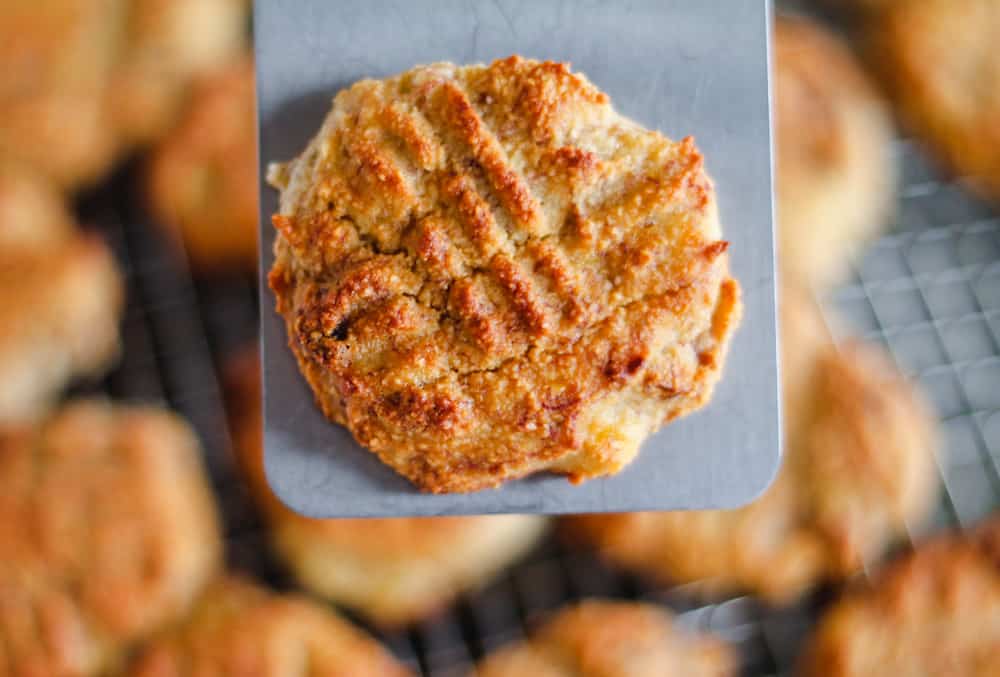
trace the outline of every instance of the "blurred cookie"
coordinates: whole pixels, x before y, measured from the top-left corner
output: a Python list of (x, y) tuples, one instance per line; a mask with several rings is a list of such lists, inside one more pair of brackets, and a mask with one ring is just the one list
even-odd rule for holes
[(692, 138), (675, 142), (617, 114), (606, 95), (568, 65), (511, 57), (486, 65), (460, 66), (444, 63), (418, 67), (389, 79), (361, 81), (339, 93), (320, 131), (296, 160), (275, 169), (271, 177), (281, 191), (274, 265), (268, 277), (300, 368), (328, 418), (347, 427), (360, 443), (423, 490), (438, 493), (475, 491), (538, 472), (562, 473), (575, 482), (616, 473), (634, 459), (643, 441), (662, 425), (701, 408), (710, 400), (740, 315), (739, 285), (729, 276), (727, 248), (718, 220), (714, 188)]
[(125, 38), (111, 75), (111, 85), (108, 90), (108, 109), (121, 142), (127, 146), (148, 143), (164, 135), (177, 119), (188, 96), (190, 82), (214, 71), (238, 58), (247, 45), (247, 3), (243, 0), (129, 0), (129, 10), (124, 28)]
[(846, 274), (850, 256), (886, 222), (894, 202), (896, 170), (889, 153), (893, 133), (890, 113), (845, 45), (818, 25), (804, 19), (779, 17), (774, 32), (776, 180), (779, 252), (779, 267), (788, 282), (822, 288), (837, 281)]
[(102, 401), (82, 401), (67, 405), (40, 426), (0, 429), (0, 626), (0, 664), (8, 675), (84, 676), (106, 674), (135, 642), (181, 617), (219, 564), (221, 549), (215, 507), (201, 467), (199, 446), (191, 430), (176, 417), (154, 408), (116, 406)]
[(75, 228), (74, 220), (63, 199), (54, 185), (24, 167), (0, 161), (0, 252), (0, 260), (7, 259), (58, 245), (71, 237)]
[(65, 188), (78, 188), (98, 180), (122, 154), (165, 133), (176, 119), (193, 79), (238, 57), (245, 48), (247, 4), (244, 0), (37, 0), (0, 3), (0, 115), (0, 155), (27, 164)]
[(280, 503), (267, 486), (262, 464), (259, 366), (256, 351), (247, 352), (230, 366), (230, 404), (233, 417), (233, 435), (239, 459), (256, 497), (270, 522), (273, 545), (302, 585), (309, 590), (362, 613), (376, 624), (394, 626), (419, 620), (447, 605), (462, 593), (483, 585), (533, 547), (539, 540), (548, 522), (542, 516), (518, 515), (468, 517), (379, 519), (311, 519), (295, 514)]
[(653, 605), (608, 601), (586, 601), (558, 613), (535, 632), (530, 640), (501, 649), (485, 659), (473, 673), (474, 677), (618, 677), (661, 677), (665, 675), (683, 675), (687, 677), (725, 677), (738, 675), (736, 656), (728, 646), (713, 637), (688, 634), (675, 626), (669, 613)]
[(109, 166), (113, 158), (115, 145), (103, 100), (115, 48), (116, 18), (122, 11), (120, 0), (39, 0), (35, 2), (0, 2), (0, 128), (0, 155), (31, 166), (62, 186), (75, 187), (92, 181)]
[(178, 627), (151, 642), (143, 649), (126, 674), (132, 677), (187, 677), (217, 675), (268, 677), (346, 676), (401, 677), (412, 674), (374, 640), (328, 609), (301, 597), (274, 593), (238, 578), (226, 578), (213, 583), (201, 598), (190, 617)]
[(54, 188), (45, 182), (8, 166), (0, 169), (0, 217), (12, 219), (0, 225), (0, 425), (39, 416), (73, 378), (98, 374), (119, 354), (118, 322), (123, 302), (123, 284), (116, 263), (106, 245), (95, 236), (78, 233)]
[(875, 48), (873, 56), (898, 104), (901, 117), (913, 132), (930, 143), (959, 175), (982, 193), (1000, 199), (1000, 52), (997, 43), (1000, 33), (1000, 3), (996, 0), (923, 0), (919, 2), (899, 2), (881, 16), (873, 29)]
[(170, 227), (182, 242), (193, 265), (202, 268), (238, 266), (253, 270), (257, 262), (258, 196), (256, 145), (256, 123), (253, 63), (249, 58), (204, 80), (195, 89), (187, 110), (179, 124), (159, 145), (153, 158), (148, 181), (148, 194), (158, 219)]
[(1000, 672), (1000, 517), (996, 517), (972, 534), (954, 534), (926, 544), (892, 562), (867, 585), (849, 593), (825, 613), (805, 653), (799, 673), (805, 676), (842, 677), (882, 674), (903, 677), (996, 677)]
[(822, 337), (820, 319), (808, 317), (815, 310), (800, 304), (805, 296), (786, 293), (782, 298), (782, 363), (803, 373), (786, 375), (784, 396), (785, 454), (776, 480), (760, 499), (738, 510), (632, 514), (576, 517), (570, 528), (597, 546), (609, 561), (669, 583), (695, 583), (704, 594), (714, 595), (747, 590), (776, 602), (788, 602), (822, 580), (844, 578), (859, 570), (866, 561), (877, 558), (910, 522), (917, 522), (929, 511), (936, 483), (934, 418), (919, 395), (874, 347), (852, 342), (837, 349)]

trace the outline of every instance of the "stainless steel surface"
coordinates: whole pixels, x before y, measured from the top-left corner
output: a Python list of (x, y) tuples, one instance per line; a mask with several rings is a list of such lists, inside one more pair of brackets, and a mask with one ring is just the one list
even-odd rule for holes
[[(271, 310), (271, 293), (264, 288), (263, 339), (267, 474), (276, 493), (294, 509), (311, 516), (388, 516), (517, 512), (554, 513), (740, 506), (761, 492), (775, 471), (780, 448), (776, 367), (767, 50), (768, 3), (761, 1), (729, 3), (694, 0), (654, 0), (620, 3), (474, 1), (423, 3), (381, 1), (353, 3), (318, 0), (259, 0), (255, 18), (262, 163), (289, 159), (300, 152), (323, 118), (334, 93), (359, 78), (388, 76), (418, 64), (446, 60), (462, 63), (486, 61), (512, 54), (569, 61), (609, 94), (622, 112), (675, 138), (694, 134), (718, 186), (725, 237), (731, 241), (732, 266), (744, 289), (745, 319), (732, 347), (722, 383), (706, 410), (670, 425), (645, 443), (639, 458), (620, 475), (574, 487), (561, 477), (540, 476), (509, 483), (499, 490), (462, 495), (425, 496), (358, 445), (345, 430), (324, 420), (287, 350), (285, 329)], [(268, 219), (277, 207), (275, 191), (263, 186), (262, 215), (263, 269), (270, 267), (272, 231)]]

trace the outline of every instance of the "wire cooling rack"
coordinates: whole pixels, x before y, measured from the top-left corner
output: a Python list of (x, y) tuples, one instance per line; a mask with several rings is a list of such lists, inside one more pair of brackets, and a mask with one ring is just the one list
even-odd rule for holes
[[(1000, 213), (969, 195), (960, 185), (943, 179), (914, 143), (902, 139), (893, 146), (904, 175), (896, 224), (857, 261), (853, 279), (826, 300), (850, 331), (885, 345), (902, 370), (922, 382), (941, 416), (945, 443), (939, 462), (944, 488), (942, 502), (928, 529), (969, 526), (1000, 504)], [(78, 205), (82, 221), (104, 233), (117, 255), (128, 279), (129, 301), (123, 324), (124, 361), (99, 387), (115, 398), (163, 403), (185, 416), (200, 433), (224, 517), (230, 564), (281, 588), (289, 587), (289, 579), (268, 554), (262, 528), (232, 464), (220, 376), (229, 356), (256, 339), (258, 310), (254, 279), (237, 276), (195, 280), (170, 242), (143, 209), (136, 168), (126, 168)], [(682, 588), (658, 588), (608, 569), (590, 555), (551, 539), (481, 592), (465, 598), (438, 617), (406, 631), (379, 637), (403, 660), (420, 673), (436, 677), (462, 676), (486, 652), (522, 636), (536, 618), (568, 601), (593, 596), (655, 601), (675, 610), (683, 626), (714, 631), (740, 649), (745, 675), (789, 675), (803, 638), (831, 593), (822, 590), (791, 609), (771, 609), (746, 596), (710, 605), (700, 604)]]
[[(226, 423), (222, 378), (228, 359), (257, 339), (258, 307), (255, 282), (250, 276), (219, 276), (199, 280), (190, 274), (182, 255), (143, 208), (137, 168), (126, 168), (78, 204), (81, 222), (103, 234), (115, 252), (126, 278), (129, 298), (122, 325), (124, 349), (121, 363), (102, 383), (80, 388), (84, 391), (101, 390), (116, 399), (164, 404), (187, 418), (199, 433), (205, 447), (206, 463), (222, 510), (229, 565), (255, 575), (278, 589), (293, 587), (287, 575), (269, 553), (264, 531), (234, 466)], [(533, 621), (568, 601), (596, 596), (655, 601), (678, 611), (680, 623), (693, 629), (711, 629), (741, 648), (747, 675), (774, 674), (794, 656), (781, 650), (793, 647), (819, 601), (815, 598), (794, 609), (776, 613), (745, 597), (705, 606), (681, 589), (659, 589), (608, 569), (589, 553), (570, 548), (553, 537), (485, 589), (465, 598), (435, 618), (405, 631), (386, 635), (371, 628), (398, 656), (421, 674), (437, 677), (464, 676), (475, 661), (506, 642), (523, 637)]]

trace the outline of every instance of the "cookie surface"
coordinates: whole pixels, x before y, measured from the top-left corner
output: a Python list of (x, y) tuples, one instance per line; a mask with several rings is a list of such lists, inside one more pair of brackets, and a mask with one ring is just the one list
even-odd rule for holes
[(119, 347), (118, 322), (123, 304), (123, 283), (116, 262), (104, 242), (92, 235), (79, 233), (53, 185), (20, 169), (6, 166), (0, 168), (0, 251), (0, 425), (38, 418), (73, 378), (98, 374), (115, 360)]
[(382, 81), (362, 81), (338, 95), (321, 131), (298, 159), (274, 171), (272, 181), (282, 189), (275, 263), (269, 278), (296, 357), (326, 416), (347, 428), (383, 461), (427, 492), (472, 491), (547, 469), (577, 481), (617, 472), (635, 456), (642, 441), (665, 422), (701, 407), (711, 397), (740, 308), (738, 284), (728, 276), (727, 245), (721, 238), (712, 186), (693, 141), (673, 142), (616, 114), (605, 95), (565, 66), (512, 57), (486, 66), (431, 65)]
[(788, 602), (823, 580), (846, 578), (878, 555), (912, 522), (917, 522), (928, 512), (934, 493), (936, 432), (933, 418), (919, 394), (897, 374), (880, 350), (854, 342), (837, 349), (824, 337), (816, 310), (800, 305), (807, 296), (784, 293), (781, 301), (784, 383), (785, 455), (777, 478), (761, 498), (738, 510), (629, 514), (579, 517), (570, 525), (614, 563), (669, 583), (694, 583), (708, 596), (749, 590), (775, 602)]
[(971, 677), (993, 677), (1000, 665), (1000, 517), (995, 517), (975, 532), (944, 537), (921, 546), (892, 563), (875, 576), (871, 584), (850, 593), (826, 612), (806, 651), (800, 675), (830, 677), (890, 674), (902, 677), (960, 675)]
[(690, 677), (724, 677), (738, 674), (736, 657), (728, 646), (713, 637), (692, 635), (676, 628), (669, 613), (652, 605), (633, 603), (593, 600), (583, 602), (558, 613), (541, 627), (528, 641), (501, 649), (484, 660), (474, 672), (475, 677), (519, 677), (523, 675), (542, 677), (658, 677), (665, 675), (684, 675)]
[(122, 0), (40, 0), (36, 2), (0, 2), (0, 63), (4, 64), (0, 77), (0, 155), (30, 166), (61, 186), (73, 187), (92, 182), (110, 166), (115, 150), (114, 135), (106, 115), (103, 100), (115, 51), (118, 18), (122, 12)]
[(122, 37), (107, 91), (107, 110), (120, 144), (127, 147), (148, 143), (166, 134), (178, 118), (188, 97), (192, 82), (217, 70), (236, 60), (246, 48), (247, 3), (243, 0), (128, 0), (128, 12), (124, 19)]
[(219, 565), (221, 546), (214, 504), (200, 464), (200, 448), (191, 430), (176, 417), (154, 408), (123, 407), (100, 401), (81, 401), (66, 406), (39, 427), (8, 428), (0, 432), (0, 561), (0, 654), (7, 674), (64, 677), (106, 674), (134, 643), (181, 616)]
[(253, 63), (249, 57), (201, 81), (195, 88), (182, 120), (155, 150), (148, 178), (148, 193), (156, 215), (182, 243), (192, 264), (199, 269), (238, 267), (255, 270), (257, 261), (258, 197)]
[(176, 119), (193, 79), (235, 59), (245, 49), (247, 4), (244, 0), (40, 0), (36, 2), (0, 2), (0, 62), (5, 66), (0, 75), (0, 155), (30, 166), (66, 189), (77, 189), (95, 183), (124, 154), (166, 132)]
[(776, 180), (779, 247), (779, 267), (788, 282), (823, 288), (841, 279), (847, 271), (850, 256), (884, 225), (891, 212), (895, 194), (896, 170), (889, 153), (893, 130), (889, 111), (846, 46), (823, 28), (802, 18), (778, 17), (774, 35)]
[(900, 2), (883, 14), (873, 29), (873, 57), (898, 105), (904, 122), (918, 137), (927, 141), (960, 177), (984, 194), (1000, 200), (1000, 52), (996, 44), (1000, 29), (1000, 3), (996, 0), (930, 0), (925, 2)]
[(242, 355), (230, 365), (227, 401), (232, 415), (232, 431), (238, 457), (254, 495), (269, 522), (273, 546), (305, 589), (355, 610), (379, 626), (396, 626), (420, 620), (445, 606), (461, 594), (485, 584), (539, 541), (548, 522), (544, 517), (532, 515), (389, 519), (310, 519), (289, 511), (274, 497), (264, 476), (261, 440), (262, 424), (258, 358), (255, 350)]
[(177, 628), (156, 639), (144, 648), (127, 674), (131, 677), (180, 677), (200, 675), (252, 675), (256, 677), (307, 677), (311, 675), (401, 677), (411, 674), (374, 640), (329, 610), (304, 598), (274, 593), (244, 580), (230, 577), (213, 583), (199, 601), (192, 614)]

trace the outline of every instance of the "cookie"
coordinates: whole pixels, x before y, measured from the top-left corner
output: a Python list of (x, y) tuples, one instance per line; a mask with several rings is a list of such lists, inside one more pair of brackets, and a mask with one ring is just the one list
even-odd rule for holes
[(269, 523), (273, 545), (301, 585), (309, 591), (355, 610), (379, 626), (398, 626), (424, 619), (453, 601), (458, 595), (475, 589), (493, 579), (500, 570), (517, 560), (540, 540), (548, 520), (534, 515), (382, 519), (310, 519), (292, 512), (277, 500), (268, 486), (263, 472), (261, 438), (262, 427), (258, 356), (255, 349), (243, 354), (229, 366), (229, 397), (233, 436), (240, 462), (255, 497)]
[(855, 675), (892, 674), (901, 677), (961, 675), (968, 677), (995, 677), (1000, 665), (1000, 517), (996, 517), (972, 534), (951, 534), (921, 546), (888, 565), (871, 582), (852, 591), (826, 611), (806, 649), (799, 673), (805, 676), (846, 677)]
[(776, 182), (779, 268), (788, 283), (825, 288), (845, 277), (851, 257), (885, 225), (894, 205), (897, 172), (889, 152), (893, 129), (889, 110), (847, 47), (823, 28), (805, 19), (778, 17), (774, 33)]
[(929, 144), (953, 171), (981, 194), (1000, 200), (1000, 95), (1000, 52), (996, 44), (1000, 31), (1000, 3), (996, 0), (929, 0), (895, 3), (872, 27), (873, 61), (883, 74), (905, 124), (916, 136)]
[(126, 147), (148, 144), (167, 133), (182, 113), (192, 82), (221, 68), (239, 58), (247, 46), (247, 3), (243, 0), (129, 0), (129, 10), (124, 26), (124, 36), (110, 79), (107, 95), (107, 111), (122, 145)]
[(218, 580), (208, 588), (188, 620), (148, 644), (126, 673), (130, 677), (182, 677), (200, 675), (242, 675), (258, 677), (306, 677), (314, 675), (349, 675), (359, 677), (402, 677), (412, 674), (374, 640), (326, 608), (299, 596), (273, 593), (243, 579), (232, 577)]
[(103, 99), (116, 49), (117, 22), (122, 12), (121, 0), (40, 0), (36, 2), (0, 2), (0, 61), (4, 66), (0, 73), (0, 156), (30, 166), (63, 187), (73, 188), (91, 183), (111, 166), (115, 153), (115, 141)]
[(248, 58), (201, 81), (195, 89), (182, 120), (158, 146), (152, 158), (147, 184), (151, 205), (159, 221), (168, 226), (196, 269), (205, 270), (234, 267), (256, 270), (257, 257), (258, 196), (253, 62)]
[(274, 215), (276, 260), (269, 278), (299, 366), (328, 418), (349, 428), (359, 443), (426, 492), (471, 492), (541, 471), (561, 472), (575, 482), (618, 472), (634, 458), (642, 441), (663, 424), (699, 408), (709, 400), (740, 312), (739, 286), (728, 274), (727, 246), (718, 222), (714, 190), (692, 138), (674, 142), (617, 114), (604, 93), (566, 65), (512, 57), (484, 66), (424, 65), (387, 80), (364, 80), (339, 93), (319, 133), (297, 159), (272, 171), (272, 182), (281, 189), (280, 213)]
[(503, 648), (485, 659), (473, 673), (475, 677), (519, 677), (525, 675), (540, 677), (657, 677), (665, 675), (684, 675), (688, 677), (721, 677), (738, 675), (736, 656), (729, 647), (714, 637), (693, 635), (678, 629), (669, 613), (652, 605), (626, 602), (590, 600), (562, 610), (542, 626), (528, 641)]
[(878, 556), (913, 523), (917, 523), (927, 514), (934, 499), (937, 474), (934, 455), (937, 437), (934, 418), (920, 394), (895, 371), (887, 357), (874, 347), (851, 341), (838, 348), (825, 339), (815, 309), (803, 304), (806, 295), (787, 293), (782, 295), (782, 352), (785, 374), (785, 451), (778, 477), (759, 499), (737, 510), (582, 516), (571, 521), (570, 530), (594, 545), (611, 562), (669, 584), (694, 583), (694, 589), (710, 597), (748, 590), (776, 603), (790, 602), (821, 581), (844, 579)]
[(221, 547), (216, 511), (200, 461), (200, 447), (192, 431), (176, 417), (154, 408), (116, 406), (104, 401), (81, 401), (66, 406), (40, 425), (0, 429), (0, 571), (0, 658), (5, 674), (62, 677), (108, 674), (135, 643), (181, 617), (220, 565)]
[(29, 166), (64, 188), (74, 190), (93, 184), (108, 172), (123, 155), (169, 131), (186, 100), (191, 81), (237, 58), (246, 49), (247, 7), (245, 0), (41, 0), (0, 3), (0, 97), (0, 156)]
[(0, 166), (0, 217), (5, 219), (0, 227), (0, 425), (33, 419), (43, 414), (68, 384), (79, 377), (95, 376), (111, 365), (119, 353), (118, 323), (123, 304), (123, 283), (116, 263), (106, 244), (94, 235), (79, 233), (53, 185), (20, 169)]

